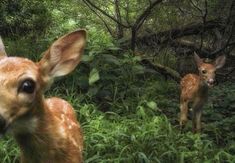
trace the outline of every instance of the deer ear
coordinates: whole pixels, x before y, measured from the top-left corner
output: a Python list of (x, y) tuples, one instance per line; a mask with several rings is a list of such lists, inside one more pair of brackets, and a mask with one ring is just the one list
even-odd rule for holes
[(203, 63), (203, 61), (198, 55), (195, 51), (194, 53), (194, 60), (195, 60), (198, 67)]
[(5, 51), (5, 47), (1, 38), (0, 36), (0, 57), (7, 56), (6, 52)]
[(214, 64), (216, 68), (217, 69), (222, 68), (224, 65), (226, 60), (226, 56), (224, 55), (220, 55), (222, 56), (217, 57), (214, 63)]
[(78, 30), (63, 36), (54, 42), (49, 49), (45, 52), (43, 57), (38, 64), (41, 71), (42, 75), (43, 78), (46, 83), (53, 79), (53, 78), (66, 75), (72, 71), (73, 71), (80, 61), (81, 56), (83, 52), (84, 46), (85, 48), (86, 35), (86, 31), (84, 30)]

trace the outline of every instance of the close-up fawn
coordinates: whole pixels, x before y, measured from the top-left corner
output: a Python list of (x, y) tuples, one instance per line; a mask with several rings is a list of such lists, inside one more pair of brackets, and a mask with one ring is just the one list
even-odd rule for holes
[(215, 83), (215, 74), (216, 70), (222, 67), (225, 63), (226, 57), (223, 55), (217, 57), (213, 63), (204, 63), (202, 59), (196, 54), (194, 54), (194, 59), (195, 59), (199, 74), (191, 74), (191, 73), (184, 76), (181, 80), (180, 84), (181, 88), (180, 101), (180, 124), (181, 128), (185, 125), (188, 119), (187, 117), (188, 115), (189, 106), (188, 106), (191, 101), (192, 103), (192, 127), (194, 132), (200, 132), (201, 130), (201, 120), (202, 108), (208, 98), (208, 89), (213, 87)]
[(8, 57), (2, 40), (0, 39), (0, 117), (0, 135), (8, 132), (12, 133), (16, 141), (20, 148), (22, 163), (76, 163), (83, 162), (82, 154), (83, 148), (83, 138), (82, 131), (76, 117), (75, 111), (70, 104), (66, 101), (56, 97), (50, 98), (44, 98), (44, 92), (51, 84), (54, 78), (57, 77), (66, 75), (75, 69), (79, 62), (86, 42), (86, 31), (82, 30), (78, 30), (61, 37), (55, 41), (43, 55), (42, 59), (38, 62), (34, 62), (28, 59), (19, 57)]

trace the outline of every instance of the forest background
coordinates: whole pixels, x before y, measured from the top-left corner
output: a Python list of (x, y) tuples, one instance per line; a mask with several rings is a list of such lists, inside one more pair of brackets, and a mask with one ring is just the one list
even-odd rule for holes
[[(13, 0), (0, 0), (0, 34), (4, 41), (7, 53), (13, 56), (27, 57), (37, 61), (52, 42), (60, 36), (80, 28), (86, 29), (88, 33), (87, 45), (81, 63), (71, 75), (57, 80), (50, 90), (46, 91), (46, 96), (59, 96), (69, 101), (76, 110), (78, 119), (82, 126), (85, 139), (85, 147), (84, 154), (85, 162), (146, 162), (191, 162), (195, 163), (208, 162), (235, 162), (235, 39), (235, 0), (100, 0)], [(218, 85), (209, 91), (209, 100), (203, 111), (203, 130), (201, 134), (192, 134), (190, 122), (182, 133), (179, 129), (179, 82), (182, 76), (190, 72), (196, 72), (196, 68), (192, 57), (195, 51), (209, 62), (219, 55), (225, 54), (227, 58), (226, 65), (217, 72)], [(0, 140), (0, 163), (19, 163), (19, 150), (14, 141), (9, 135)]]

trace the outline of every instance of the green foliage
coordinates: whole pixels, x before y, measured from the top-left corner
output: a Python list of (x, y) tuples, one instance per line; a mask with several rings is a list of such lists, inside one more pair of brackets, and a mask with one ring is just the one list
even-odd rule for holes
[(13, 56), (26, 57), (35, 61), (37, 61), (41, 58), (41, 54), (47, 49), (49, 44), (50, 44), (48, 40), (44, 39), (40, 39), (32, 40), (32, 38), (26, 37), (21, 37), (23, 38), (19, 38), (16, 40), (8, 39), (4, 39), (4, 44), (6, 48), (6, 53), (7, 51), (8, 56)]
[(35, 33), (38, 35), (40, 35), (44, 33), (49, 25), (51, 21), (51, 14), (46, 6), (46, 4), (39, 0), (35, 0), (31, 1), (27, 0), (16, 0), (18, 1), (10, 0), (2, 0), (0, 3), (0, 8), (1, 12), (0, 19), (1, 24), (0, 25), (0, 31), (1, 35), (10, 36), (23, 36), (30, 33)]
[[(141, 58), (119, 48), (97, 18), (81, 4), (74, 0), (53, 2), (47, 1), (33, 1), (22, 0), (18, 1), (0, 1), (0, 8), (2, 12), (0, 16), (1, 22), (0, 26), (1, 34), (12, 35), (7, 29), (13, 29), (14, 35), (4, 40), (8, 54), (27, 57), (38, 61), (42, 52), (47, 49), (51, 42), (58, 36), (81, 27), (86, 27), (89, 33), (87, 46), (80, 65), (73, 73), (65, 78), (56, 80), (51, 89), (46, 92), (46, 96), (58, 96), (67, 100), (74, 106), (78, 119), (82, 126), (85, 138), (85, 149), (84, 154), (85, 162), (181, 162), (199, 162), (235, 162), (235, 130), (234, 126), (235, 120), (234, 111), (235, 104), (234, 97), (235, 87), (233, 83), (228, 82), (220, 84), (211, 91), (209, 102), (204, 108), (203, 115), (204, 129), (201, 135), (191, 133), (191, 124), (187, 127), (186, 132), (180, 132), (178, 125), (179, 101), (179, 95), (178, 84), (173, 81), (166, 80), (158, 73), (143, 66), (140, 62)], [(182, 25), (190, 21), (192, 16), (182, 17), (174, 6), (159, 7), (146, 22), (146, 28), (169, 29), (172, 25)], [(19, 163), (19, 150), (12, 138), (4, 137), (0, 142), (0, 163)], [(136, 19), (138, 13), (143, 10), (146, 1), (130, 1), (121, 1), (121, 13), (132, 22)], [(167, 50), (155, 58), (155, 61), (173, 68), (177, 66), (171, 50)], [(106, 11), (111, 12), (112, 6), (110, 2), (97, 1)], [(182, 8), (187, 9), (189, 1), (182, 1)], [(213, 0), (207, 5), (216, 7), (218, 2)], [(14, 37), (19, 34), (22, 37)], [(128, 11), (128, 15), (123, 14)], [(142, 5), (133, 5), (138, 3)]]
[[(176, 84), (170, 81), (165, 81), (162, 79), (155, 79), (153, 73), (147, 81), (141, 81), (145, 78), (141, 77), (132, 70), (132, 79), (137, 81), (127, 81), (128, 75), (122, 74), (125, 71), (115, 70), (111, 73), (116, 73), (115, 75), (123, 80), (116, 78), (112, 82), (98, 81), (89, 87), (100, 87), (101, 84), (111, 89), (109, 96), (96, 102), (97, 94), (91, 94), (90, 89), (84, 94), (77, 94), (76, 87), (72, 86), (68, 88), (67, 85), (74, 85), (67, 83), (58, 91), (50, 91), (62, 95), (58, 92), (67, 90), (68, 94), (62, 96), (70, 101), (77, 109), (79, 121), (82, 123), (85, 137), (85, 150), (84, 152), (85, 162), (199, 162), (232, 162), (235, 160), (234, 153), (234, 138), (229, 136), (234, 135), (231, 127), (234, 122), (234, 118), (227, 118), (223, 121), (210, 118), (214, 114), (220, 114), (222, 117), (222, 113), (216, 113), (207, 106), (212, 106), (210, 102), (205, 108), (204, 121), (207, 123), (202, 134), (193, 134), (188, 126), (188, 132), (181, 133), (178, 127), (177, 116), (179, 111), (178, 104), (178, 89)], [(225, 83), (225, 85), (220, 85), (210, 93), (215, 95), (211, 98), (215, 98), (217, 101), (213, 100), (213, 106), (218, 105), (218, 98), (222, 95), (234, 92), (234, 88), (231, 83)], [(127, 56), (121, 59), (117, 57), (118, 63), (127, 62), (129, 63), (121, 66), (124, 70), (131, 62), (133, 67), (138, 65), (134, 56)], [(104, 105), (98, 105), (108, 99), (109, 109), (103, 112)], [(122, 91), (117, 91), (123, 87), (126, 88), (124, 98)], [(112, 92), (112, 88), (118, 84), (116, 91)], [(102, 65), (110, 64), (102, 59)], [(224, 126), (214, 125), (216, 121)], [(211, 130), (211, 126), (216, 129), (217, 133)], [(137, 88), (141, 82), (143, 89)], [(131, 82), (127, 88), (125, 82)], [(86, 65), (81, 65), (80, 70)], [(105, 69), (100, 69), (100, 72), (105, 71)], [(232, 100), (229, 95), (227, 100)], [(107, 55), (102, 56), (98, 55), (102, 58)], [(100, 80), (104, 77), (102, 74)], [(115, 65), (112, 63), (108, 66)], [(91, 65), (94, 62), (90, 61)]]
[(18, 163), (19, 161), (19, 150), (16, 146), (14, 140), (13, 142), (13, 138), (8, 138), (9, 137), (5, 138), (1, 138), (3, 139), (0, 141), (0, 162), (5, 163)]
[(94, 68), (93, 68), (90, 73), (89, 78), (89, 85), (93, 85), (94, 83), (100, 79), (98, 70)]
[[(182, 134), (178, 129), (176, 119), (179, 111), (178, 104), (178, 88), (175, 82), (164, 80), (151, 70), (147, 70), (139, 65), (139, 58), (126, 53), (125, 55), (119, 55), (117, 51), (109, 51), (102, 53), (91, 53), (92, 49), (88, 49), (85, 55), (91, 56), (86, 58), (79, 67), (73, 74), (62, 80), (58, 80), (47, 94), (47, 96), (59, 96), (71, 102), (78, 114), (78, 118), (83, 128), (85, 139), (85, 150), (84, 152), (85, 162), (199, 162), (233, 162), (235, 150), (233, 132), (230, 127), (234, 122), (234, 118), (229, 119), (225, 118), (223, 122), (210, 118), (208, 114), (214, 114), (213, 112), (207, 113), (208, 107), (218, 108), (221, 107), (229, 107), (226, 109), (231, 109), (228, 104), (233, 102), (233, 93), (235, 89), (231, 83), (227, 83), (224, 85), (219, 85), (217, 89), (213, 90), (212, 95), (213, 106), (210, 102), (205, 109), (205, 121), (208, 125), (205, 126), (204, 135), (194, 134), (190, 131)], [(4, 163), (18, 162), (18, 149), (11, 139), (6, 138), (1, 141), (0, 152), (0, 161)], [(85, 88), (81, 81), (89, 83), (89, 75), (94, 68), (99, 71), (99, 79), (91, 85), (87, 84)], [(220, 97), (226, 94), (230, 94), (223, 101), (219, 101)], [(210, 125), (216, 129), (217, 133), (212, 132)], [(220, 123), (214, 125), (215, 120)], [(222, 137), (222, 133), (228, 135)]]

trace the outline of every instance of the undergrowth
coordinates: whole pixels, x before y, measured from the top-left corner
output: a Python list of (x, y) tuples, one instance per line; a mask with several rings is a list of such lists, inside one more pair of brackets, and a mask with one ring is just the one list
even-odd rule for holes
[[(178, 124), (178, 120), (179, 106), (178, 102), (179, 96), (178, 84), (173, 81), (167, 80), (161, 77), (158, 73), (139, 64), (140, 58), (126, 53), (120, 53), (118, 48), (110, 44), (109, 46), (110, 50), (97, 51), (97, 49), (87, 49), (82, 62), (72, 74), (62, 79), (58, 79), (46, 94), (47, 97), (54, 96), (58, 96), (67, 100), (73, 105), (77, 113), (78, 119), (82, 126), (85, 139), (85, 147), (84, 154), (85, 162), (89, 163), (112, 162), (177, 162), (181, 163), (186, 162), (192, 163), (211, 162), (235, 162), (235, 132), (234, 128), (235, 116), (235, 103), (234, 99), (235, 93), (235, 87), (233, 83), (228, 82), (220, 84), (210, 92), (210, 100), (204, 108), (203, 116), (204, 128), (202, 134), (192, 134), (190, 123), (184, 132), (180, 132)], [(19, 162), (19, 150), (12, 138), (6, 136), (0, 142), (0, 163), (14, 163)], [(33, 55), (37, 51), (28, 51)], [(31, 56), (31, 58), (38, 58), (38, 56)], [(12, 50), (12, 54), (16, 53)]]

